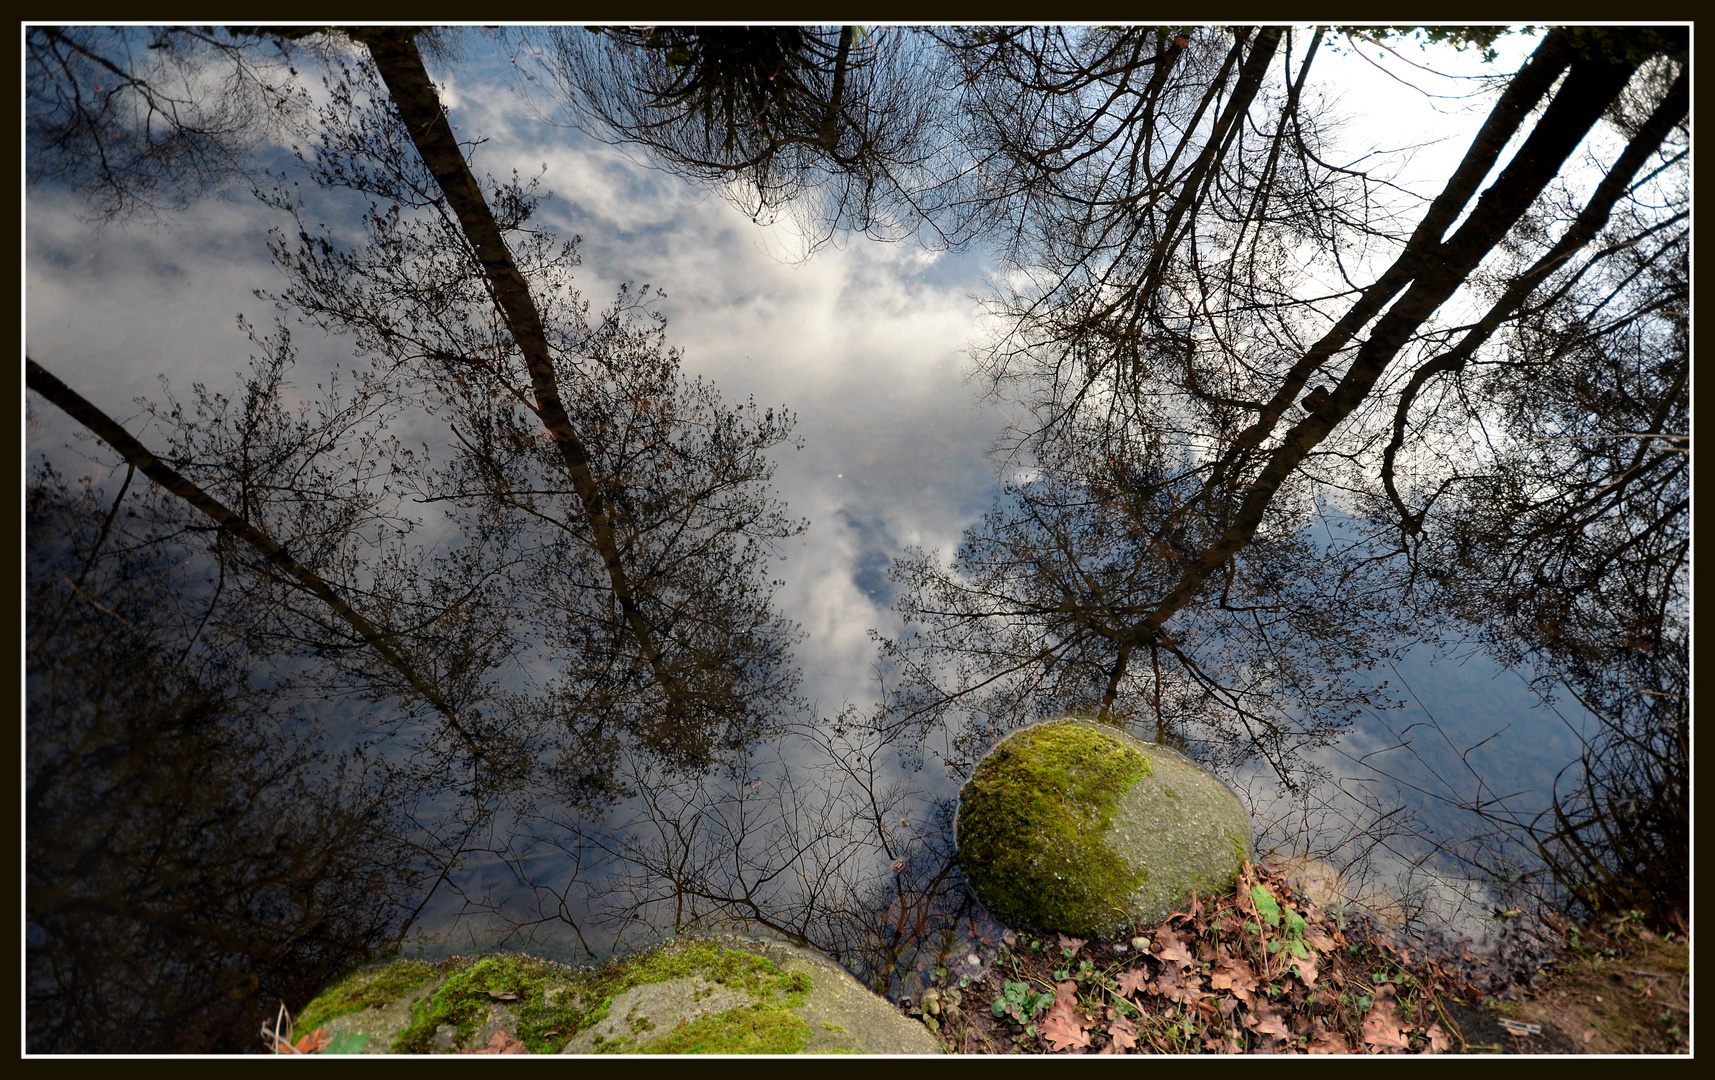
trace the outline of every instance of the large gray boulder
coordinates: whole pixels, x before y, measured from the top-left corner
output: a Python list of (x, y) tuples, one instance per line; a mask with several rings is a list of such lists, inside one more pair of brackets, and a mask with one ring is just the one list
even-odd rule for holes
[(499, 1045), (533, 1053), (768, 1054), (796, 1053), (925, 1054), (942, 1052), (939, 1042), (922, 1024), (903, 1015), (826, 956), (776, 940), (727, 934), (676, 939), (599, 969), (572, 968), (517, 954), (494, 954), (433, 963), (405, 959), (355, 972), (327, 989), (302, 1010), (294, 1029), (299, 1037), (319, 1028), (333, 1038), (324, 1053), (458, 1053)]
[(996, 918), (1011, 925), (1084, 937), (1114, 938), (1134, 928), (1156, 926), (1198, 892), (1205, 895), (1230, 888), (1252, 848), (1249, 813), (1230, 789), (1176, 750), (1136, 739), (1109, 725), (1069, 718), (1026, 727), (1002, 740), (981, 761), (961, 793), (956, 831), (961, 865), (976, 896)]

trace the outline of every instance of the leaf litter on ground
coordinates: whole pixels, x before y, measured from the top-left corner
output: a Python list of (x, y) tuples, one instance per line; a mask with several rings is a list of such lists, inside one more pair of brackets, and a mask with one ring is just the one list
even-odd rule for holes
[(1482, 997), (1467, 967), (1452, 970), (1391, 940), (1383, 928), (1354, 913), (1342, 918), (1320, 909), (1268, 868), (1247, 863), (1233, 893), (1197, 897), (1158, 927), (1138, 927), (1124, 937), (1148, 938), (1144, 951), (1059, 934), (1045, 941), (1012, 931), (995, 964), (964, 992), (968, 1007), (946, 1010), (937, 1031), (949, 1050), (978, 1053), (1444, 1053), (1455, 1044), (1442, 996), (1454, 992)]

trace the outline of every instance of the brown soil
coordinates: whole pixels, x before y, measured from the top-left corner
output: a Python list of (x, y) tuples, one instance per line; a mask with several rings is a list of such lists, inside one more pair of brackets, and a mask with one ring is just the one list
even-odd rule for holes
[[(1488, 1011), (1489, 1023), (1480, 1037), (1464, 1031), (1473, 1048), (1508, 1052), (1619, 1054), (1669, 1054), (1689, 1052), (1689, 947), (1684, 935), (1660, 936), (1643, 929), (1624, 927), (1593, 944), (1585, 940), (1518, 1001), (1494, 1003)], [(1509, 1020), (1515, 1031), (1520, 1024), (1541, 1027), (1541, 1034), (1518, 1035), (1504, 1029)]]

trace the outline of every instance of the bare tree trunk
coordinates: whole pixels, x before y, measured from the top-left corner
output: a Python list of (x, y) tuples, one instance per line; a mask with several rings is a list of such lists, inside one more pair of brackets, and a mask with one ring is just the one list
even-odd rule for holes
[(159, 459), (113, 419), (30, 358), (26, 357), (26, 380), (28, 388), (40, 393), (117, 451), (134, 468), (214, 521), (224, 531), (242, 541), (328, 605), (357, 635), (361, 641), (399, 673), (419, 696), (441, 714), (474, 756), (486, 758), (481, 746), (459, 719), (456, 707), (393, 646), (390, 633), (381, 629), (350, 605), (327, 581), (293, 557), (284, 546)]
[[(1465, 163), (1430, 209), (1440, 225), (1420, 226), (1395, 263), (1370, 289), (1354, 310), (1376, 310), (1408, 280), (1411, 285), (1376, 324), (1338, 386), (1284, 437), (1246, 488), (1236, 519), (1184, 571), (1178, 584), (1135, 629), (1138, 644), (1156, 641), (1164, 624), (1191, 601), (1207, 579), (1252, 539), (1279, 487), (1332, 430), (1364, 401), (1389, 363), (1421, 325), (1448, 298), (1528, 210), (1636, 71), (1636, 65), (1600, 58), (1553, 62), (1538, 70), (1534, 59), (1516, 80), (1527, 83), (1520, 95), (1504, 95), (1511, 123), (1481, 132)], [(1479, 167), (1503, 146), (1543, 88), (1550, 84), (1561, 66), (1569, 66), (1565, 80), (1524, 144), (1453, 236), (1441, 243), (1438, 230), (1455, 217), (1487, 169)], [(1675, 121), (1646, 125), (1607, 179), (1622, 188)], [(1292, 374), (1309, 374), (1363, 323), (1348, 317), (1306, 353)], [(1587, 243), (1591, 233), (1575, 227), (1566, 255)], [(1529, 289), (1509, 290), (1505, 315), (1517, 307)], [(1268, 414), (1247, 435), (1260, 444)], [(1683, 116), (1685, 98), (1675, 95), (1669, 99)]]
[(641, 608), (620, 556), (614, 515), (591, 468), (590, 455), (564, 408), (540, 313), (478, 183), (467, 164), (412, 37), (415, 32), (401, 27), (349, 30), (350, 36), (366, 45), (419, 154), (445, 196), (481, 266), (490, 293), (525, 361), (535, 398), (534, 408), (556, 446), (587, 516), (614, 595), (630, 629), (660, 685), (676, 703), (684, 696), (679, 679), (670, 669)]

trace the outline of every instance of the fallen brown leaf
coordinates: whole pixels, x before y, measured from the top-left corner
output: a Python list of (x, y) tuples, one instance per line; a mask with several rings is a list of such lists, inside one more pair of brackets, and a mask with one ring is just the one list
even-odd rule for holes
[(1171, 1001), (1186, 1005), (1195, 1005), (1210, 996), (1203, 986), (1201, 977), (1191, 972), (1188, 976), (1179, 981), (1169, 990), (1163, 990), (1162, 993)]
[(1314, 954), (1303, 958), (1291, 957), (1290, 964), (1296, 970), (1306, 987), (1314, 986), (1318, 975), (1318, 967)]
[(1249, 964), (1242, 959), (1226, 958), (1210, 977), (1210, 987), (1216, 990), (1227, 990), (1248, 1005), (1252, 995), (1258, 985), (1258, 980)]
[(1259, 1034), (1280, 1037), (1289, 1037), (1291, 1033), (1279, 1012), (1271, 1006), (1265, 1006), (1255, 1013), (1246, 1025)]
[(1350, 1054), (1354, 1050), (1346, 1037), (1338, 1032), (1321, 1029), (1311, 1039), (1308, 1049), (1310, 1054)]
[(504, 991), (490, 990), (486, 992), (493, 999), (499, 1001), (515, 1001), (519, 1000), (519, 996), (517, 992), (513, 991)]
[(1369, 1012), (1364, 1018), (1362, 1028), (1365, 1043), (1382, 1048), (1405, 1049), (1408, 1044), (1394, 1011), (1392, 1001), (1378, 994)]
[(1157, 943), (1159, 947), (1158, 959), (1176, 963), (1182, 968), (1190, 967), (1196, 962), (1181, 938), (1171, 930), (1164, 927), (1157, 936)]
[(1042, 1031), (1045, 1038), (1049, 1041), (1051, 1050), (1058, 1052), (1065, 1052), (1075, 1048), (1084, 1048), (1090, 1046), (1090, 1039), (1081, 1026), (1072, 1019), (1069, 1010), (1062, 1011), (1057, 1005), (1045, 1020)]
[(1305, 944), (1310, 948), (1319, 952), (1327, 952), (1338, 948), (1338, 943), (1316, 926), (1311, 925), (1306, 928), (1303, 938)]
[(1064, 950), (1069, 950), (1074, 955), (1087, 943), (1087, 939), (1080, 939), (1061, 934), (1057, 935), (1059, 947)]
[(1056, 983), (1054, 1009), (1063, 1009), (1069, 1012), (1076, 1007), (1076, 991), (1077, 985), (1074, 980), (1069, 979)]
[(1426, 1033), (1429, 1040), (1429, 1053), (1438, 1054), (1447, 1052), (1450, 1047), (1451, 1040), (1438, 1024), (1431, 1024)]
[(1146, 989), (1151, 993), (1166, 996), (1170, 996), (1178, 991), (1181, 986), (1180, 972), (1176, 967), (1165, 966), (1154, 981)]
[(1134, 1022), (1129, 1018), (1122, 1015), (1117, 1015), (1109, 1022), (1108, 1031), (1110, 1039), (1110, 1046), (1116, 1047), (1122, 1050), (1135, 1048), (1137, 1030)]
[(1119, 972), (1116, 979), (1121, 996), (1131, 996), (1145, 989), (1150, 974), (1140, 967)]

